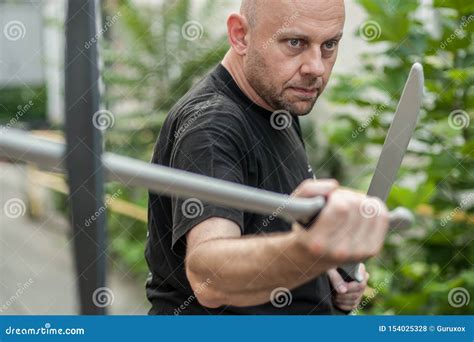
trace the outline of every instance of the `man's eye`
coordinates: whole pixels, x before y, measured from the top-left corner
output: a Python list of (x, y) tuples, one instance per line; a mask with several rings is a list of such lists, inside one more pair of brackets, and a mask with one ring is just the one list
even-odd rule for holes
[(301, 47), (302, 43), (303, 42), (299, 39), (290, 39), (288, 42), (290, 46), (290, 47), (294, 48), (298, 48)]
[(337, 41), (333, 40), (334, 41), (329, 41), (325, 43), (324, 42), (324, 47), (326, 50), (330, 50), (330, 51), (335, 49), (337, 47), (338, 43)]

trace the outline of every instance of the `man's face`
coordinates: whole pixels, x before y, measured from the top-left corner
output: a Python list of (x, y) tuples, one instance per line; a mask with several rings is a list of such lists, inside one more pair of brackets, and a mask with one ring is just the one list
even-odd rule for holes
[(248, 51), (244, 58), (244, 69), (247, 79), (258, 95), (276, 110), (284, 109), (295, 115), (303, 115), (308, 114), (323, 91), (328, 81), (337, 56), (338, 44), (341, 37), (345, 19), (344, 0), (289, 0), (287, 1), (267, 1), (268, 7), (258, 11), (255, 25), (249, 29), (248, 40)]

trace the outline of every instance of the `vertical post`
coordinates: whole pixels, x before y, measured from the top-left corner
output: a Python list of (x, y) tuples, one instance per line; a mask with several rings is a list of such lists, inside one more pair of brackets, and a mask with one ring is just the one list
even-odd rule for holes
[(93, 298), (105, 284), (106, 263), (105, 252), (106, 235), (105, 231), (104, 192), (104, 179), (101, 159), (102, 147), (102, 140), (101, 133), (94, 125), (94, 114), (98, 112), (100, 104), (98, 55), (96, 43), (88, 44), (96, 35), (96, 13), (95, 0), (68, 0), (66, 26), (65, 91), (66, 117), (65, 123), (66, 141), (66, 164), (70, 193), (69, 197), (72, 223), (74, 256), (78, 280), (81, 314), (91, 315), (106, 314), (105, 308), (101, 305), (97, 305), (97, 298)]

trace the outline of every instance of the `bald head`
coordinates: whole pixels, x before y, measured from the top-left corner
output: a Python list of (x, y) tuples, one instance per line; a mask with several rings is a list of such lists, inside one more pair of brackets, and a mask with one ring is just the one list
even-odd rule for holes
[[(295, 12), (297, 9), (297, 2), (305, 2), (300, 0), (242, 0), (241, 3), (240, 14), (246, 18), (250, 27), (250, 28), (254, 28), (257, 24), (262, 19), (262, 15), (266, 14), (267, 10), (267, 17), (282, 18), (289, 16), (290, 12)], [(272, 12), (268, 13), (268, 8), (272, 8)]]
[(285, 109), (297, 115), (305, 115), (311, 110), (317, 98), (323, 91), (331, 73), (337, 54), (337, 47), (342, 35), (345, 17), (344, 0), (241, 0), (240, 14), (231, 14), (228, 19), (228, 34), (232, 49), (233, 62), (241, 68), (249, 88), (259, 96), (272, 109)]
[[(257, 11), (260, 6), (257, 2), (256, 0), (242, 0), (240, 11), (241, 15), (242, 15), (246, 18), (248, 22), (250, 27), (254, 27), (257, 21)], [(263, 2), (264, 0), (260, 1)]]

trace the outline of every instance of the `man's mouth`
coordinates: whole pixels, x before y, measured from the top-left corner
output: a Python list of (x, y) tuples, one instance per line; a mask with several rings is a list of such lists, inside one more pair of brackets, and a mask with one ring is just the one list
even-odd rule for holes
[(291, 90), (295, 93), (300, 97), (310, 98), (314, 98), (318, 92), (318, 88), (314, 87), (315, 88), (309, 88), (293, 87), (288, 88)]

